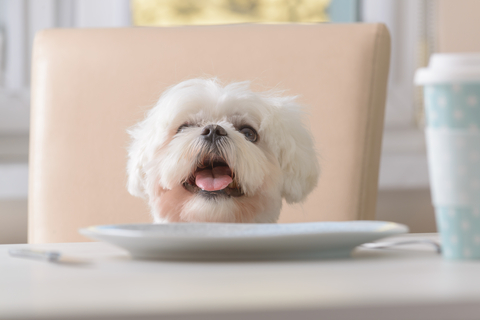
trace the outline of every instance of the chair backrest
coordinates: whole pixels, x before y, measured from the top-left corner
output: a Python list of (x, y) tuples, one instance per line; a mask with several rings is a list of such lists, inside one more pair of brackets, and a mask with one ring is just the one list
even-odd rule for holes
[(126, 150), (129, 140), (126, 129), (140, 120), (166, 87), (190, 78), (209, 75), (216, 76), (224, 82), (246, 80), (252, 80), (254, 89), (276, 88), (288, 90), (289, 95), (298, 95), (310, 114), (310, 125), (319, 153), (322, 172), (318, 186), (303, 205), (284, 205), (279, 222), (368, 219), (374, 219), (390, 47), (389, 32), (383, 24), (247, 25), (159, 28), (96, 29), (57, 29), (42, 31), (37, 35), (34, 46), (32, 82), (32, 118), (30, 149), (29, 243), (87, 241), (76, 230), (89, 225), (150, 222), (149, 210), (145, 202), (128, 194), (126, 188)]

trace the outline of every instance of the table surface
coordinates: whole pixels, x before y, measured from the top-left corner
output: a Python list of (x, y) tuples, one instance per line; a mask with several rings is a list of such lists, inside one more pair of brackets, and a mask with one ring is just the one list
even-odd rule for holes
[[(36, 245), (0, 245), (0, 318), (37, 319), (236, 319), (473, 319), (480, 319), (480, 261), (444, 261), (431, 246), (418, 244), (388, 249), (355, 248), (351, 259), (327, 260), (253, 261), (147, 261), (133, 260), (122, 250), (105, 243), (67, 243)], [(8, 249), (25, 247), (45, 250), (58, 250), (68, 256), (89, 260), (86, 265), (65, 265), (12, 257), (8, 255)], [(424, 238), (437, 239), (436, 234), (410, 234), (390, 239), (397, 240)]]

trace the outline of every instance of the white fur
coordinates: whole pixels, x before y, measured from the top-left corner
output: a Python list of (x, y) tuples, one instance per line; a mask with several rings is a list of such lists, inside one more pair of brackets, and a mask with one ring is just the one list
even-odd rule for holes
[[(148, 198), (155, 222), (183, 221), (214, 222), (275, 222), (278, 218), (284, 197), (288, 203), (302, 202), (316, 185), (319, 173), (319, 167), (310, 134), (302, 124), (302, 112), (294, 97), (283, 97), (276, 92), (257, 93), (250, 91), (249, 82), (233, 83), (223, 86), (215, 79), (191, 79), (171, 87), (163, 93), (156, 105), (149, 111), (145, 119), (129, 130), (132, 140), (129, 150), (128, 171), (128, 191), (133, 195)], [(209, 199), (197, 194), (191, 194), (181, 186), (196, 168), (199, 154), (209, 153), (201, 138), (202, 129), (209, 124), (221, 125), (228, 134), (217, 147), (227, 161), (245, 195), (240, 197), (225, 197)], [(258, 132), (259, 140), (254, 143), (248, 140), (238, 130), (241, 125), (248, 124)], [(193, 125), (180, 132), (176, 130), (186, 122)]]

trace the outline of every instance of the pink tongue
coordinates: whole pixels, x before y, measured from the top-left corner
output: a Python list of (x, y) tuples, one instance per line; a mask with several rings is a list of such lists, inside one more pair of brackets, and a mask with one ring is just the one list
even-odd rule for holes
[(206, 169), (201, 171), (196, 174), (195, 181), (196, 185), (203, 190), (210, 191), (214, 191), (221, 190), (227, 187), (232, 181), (231, 174), (231, 170), (227, 167), (216, 167), (212, 169)]

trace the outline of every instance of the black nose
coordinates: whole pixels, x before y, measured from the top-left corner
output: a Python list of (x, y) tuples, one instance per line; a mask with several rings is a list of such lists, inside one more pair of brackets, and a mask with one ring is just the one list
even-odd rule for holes
[(203, 128), (202, 135), (206, 141), (213, 142), (219, 139), (224, 136), (228, 136), (226, 130), (222, 127), (218, 125), (209, 125)]

